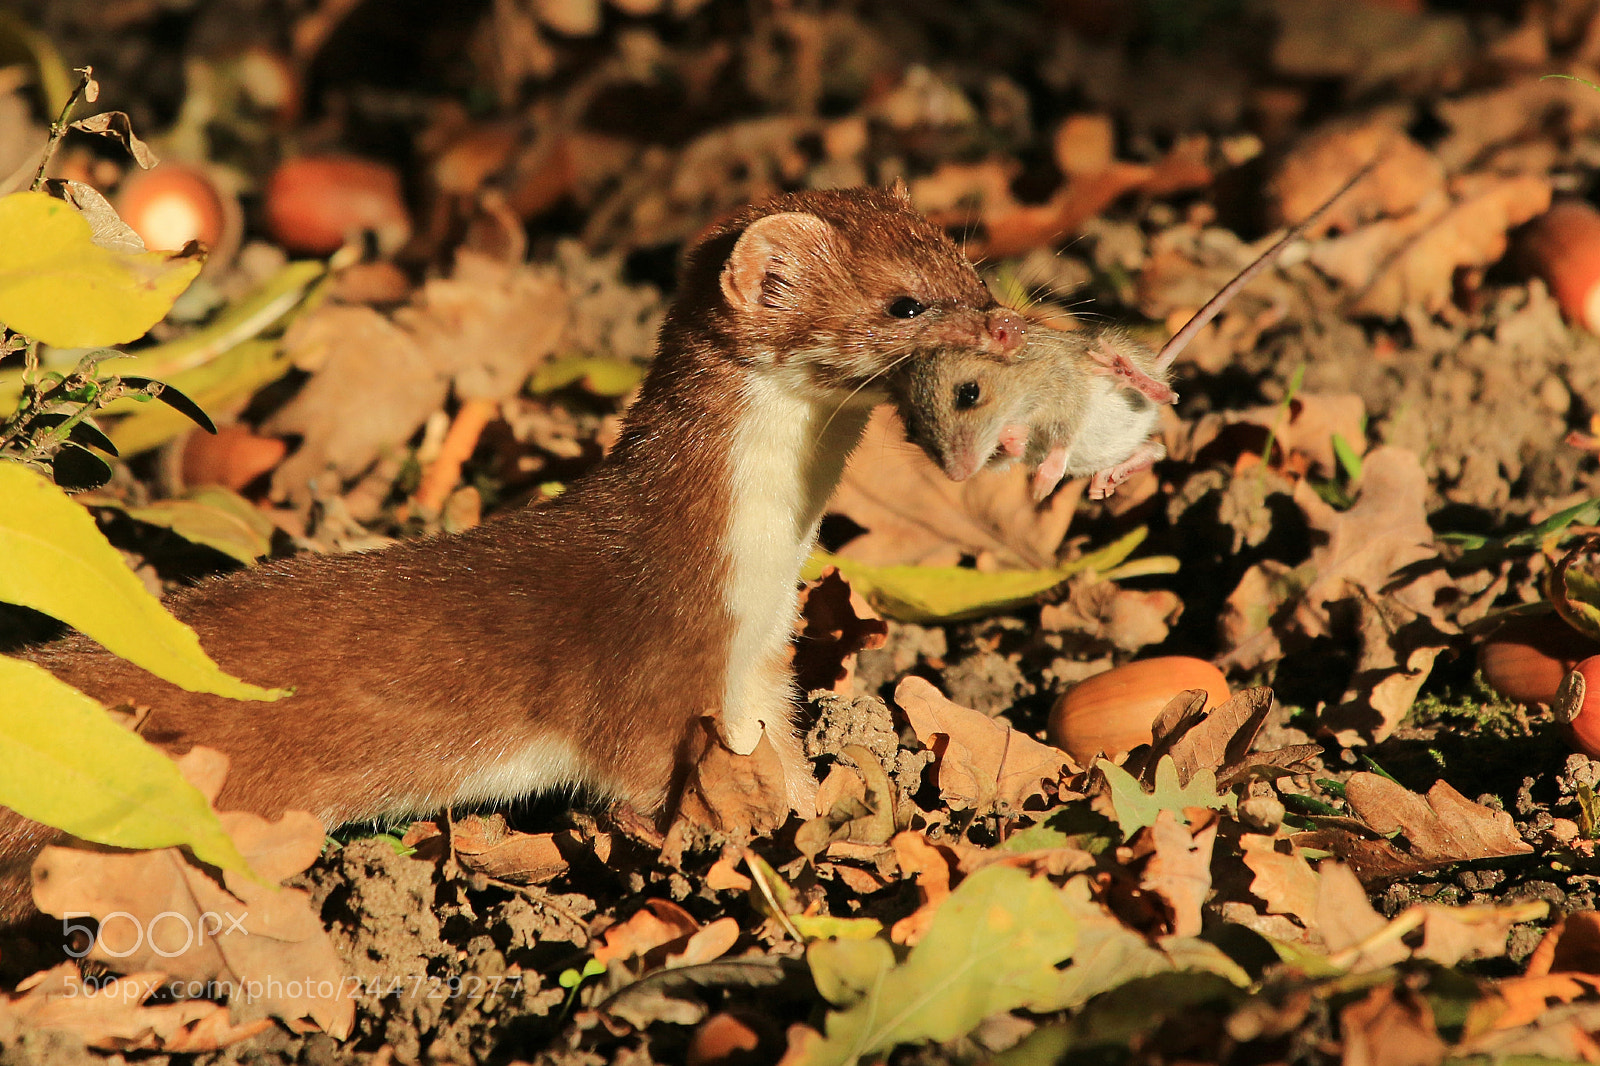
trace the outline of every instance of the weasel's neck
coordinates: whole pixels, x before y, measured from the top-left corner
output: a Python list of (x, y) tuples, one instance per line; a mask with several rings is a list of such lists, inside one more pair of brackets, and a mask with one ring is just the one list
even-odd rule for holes
[(741, 386), (737, 419), (729, 440), (730, 512), (723, 540), (728, 578), (722, 598), (733, 622), (722, 700), (724, 737), (734, 750), (746, 754), (759, 742), (763, 731), (787, 730), (793, 687), (786, 657), (796, 619), (798, 573), (813, 548), (824, 507), (839, 482), (847, 457), (859, 440), (876, 394), (847, 397), (835, 391), (820, 392), (777, 372), (749, 377)]

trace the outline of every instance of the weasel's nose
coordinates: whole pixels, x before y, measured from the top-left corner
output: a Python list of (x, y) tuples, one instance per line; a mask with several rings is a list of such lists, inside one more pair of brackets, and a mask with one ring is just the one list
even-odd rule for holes
[(988, 315), (986, 326), (988, 335), (999, 355), (1008, 355), (1016, 351), (1023, 343), (1026, 333), (1025, 317), (1014, 311), (999, 307)]

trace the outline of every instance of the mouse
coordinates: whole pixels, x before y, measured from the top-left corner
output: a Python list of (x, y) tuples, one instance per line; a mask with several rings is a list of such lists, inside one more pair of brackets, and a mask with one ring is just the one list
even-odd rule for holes
[[(703, 716), (712, 718), (728, 747), (749, 754), (765, 737), (779, 756), (790, 806), (810, 815), (817, 783), (796, 731), (797, 692), (789, 662), (801, 567), (812, 551), (824, 509), (875, 405), (891, 399), (888, 383), (900, 363), (928, 350), (1014, 356), (1029, 328), (1021, 314), (998, 305), (960, 249), (896, 188), (793, 192), (741, 211), (712, 228), (691, 246), (658, 337), (657, 352), (613, 452), (554, 500), (501, 513), (468, 531), (410, 540), (378, 550), (334, 555), (300, 554), (206, 581), (173, 594), (166, 604), (225, 670), (253, 682), (296, 690), (280, 703), (238, 702), (177, 688), (74, 634), (24, 654), (104, 704), (146, 707), (141, 735), (174, 756), (202, 744), (228, 755), (231, 768), (216, 805), (276, 818), (286, 809), (310, 810), (325, 826), (516, 799), (539, 791), (583, 789), (658, 816), (670, 810), (685, 776), (684, 753)], [(29, 870), (39, 849), (62, 834), (0, 807), (0, 922), (30, 914)]]
[(962, 481), (983, 469), (1022, 460), (1031, 468), (1030, 487), (1035, 500), (1044, 500), (1064, 479), (1089, 476), (1088, 497), (1104, 500), (1129, 478), (1165, 457), (1165, 445), (1152, 437), (1162, 408), (1179, 399), (1169, 383), (1174, 361), (1187, 345), (1251, 281), (1378, 165), (1382, 155), (1364, 165), (1326, 200), (1229, 281), (1157, 351), (1118, 329), (1071, 331), (1030, 323), (1024, 343), (1013, 353), (997, 359), (979, 350), (937, 351), (906, 362), (894, 378), (908, 435), (952, 480)]

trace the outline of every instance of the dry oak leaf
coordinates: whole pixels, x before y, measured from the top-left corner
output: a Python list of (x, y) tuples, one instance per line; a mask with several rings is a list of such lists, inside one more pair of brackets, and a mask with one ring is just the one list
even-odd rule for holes
[(938, 907), (950, 893), (954, 859), (947, 849), (930, 843), (922, 833), (909, 829), (896, 835), (891, 843), (903, 876), (915, 876), (920, 898), (918, 909), (895, 923), (889, 936), (893, 942), (904, 945), (914, 945), (927, 930)]
[(948, 803), (957, 809), (984, 808), (1003, 801), (1019, 811), (1027, 800), (1042, 793), (1042, 783), (1078, 770), (1068, 755), (975, 710), (953, 703), (925, 679), (910, 675), (901, 681), (894, 692), (895, 703), (903, 710), (920, 742), (938, 756), (938, 785)]
[(1307, 840), (1319, 839), (1351, 866), (1364, 882), (1378, 881), (1462, 861), (1527, 854), (1534, 850), (1520, 837), (1509, 814), (1471, 802), (1444, 781), (1435, 782), (1425, 798), (1380, 775), (1362, 772), (1352, 776), (1346, 784), (1346, 798), (1353, 812), (1382, 837), (1398, 830), (1404, 836), (1404, 848), (1387, 839), (1369, 839), (1338, 829), (1304, 835)]
[(277, 467), (272, 476), (272, 497), (300, 500), (308, 495), (308, 483), (330, 471), (344, 481), (366, 470), (384, 447), (401, 445), (432, 413), (443, 406), (448, 390), (450, 369), (436, 365), (412, 336), (370, 307), (326, 304), (296, 319), (284, 340), (297, 368), (311, 371), (311, 377), (294, 397), (262, 425), (266, 435), (301, 437), (300, 447)]
[(606, 929), (593, 953), (594, 960), (604, 965), (643, 955), (669, 945), (684, 944), (701, 929), (700, 923), (678, 904), (666, 899), (648, 899), (642, 908), (630, 917)]
[(77, 965), (68, 961), (24, 979), (12, 994), (0, 996), (0, 1045), (15, 1047), (27, 1032), (47, 1031), (70, 1034), (89, 1047), (104, 1051), (155, 1051), (167, 1053), (194, 1053), (215, 1050), (257, 1034), (273, 1024), (268, 1018), (236, 1026), (230, 1021), (225, 1004), (196, 999), (148, 1005), (150, 996), (166, 987), (169, 978), (163, 973), (138, 973), (86, 985)]
[(1344, 1008), (1340, 1013), (1340, 1026), (1344, 1041), (1343, 1066), (1437, 1066), (1445, 1060), (1450, 1047), (1439, 1035), (1426, 997), (1414, 994), (1401, 983), (1378, 985), (1363, 999)]
[(1279, 453), (1304, 455), (1308, 471), (1323, 477), (1331, 477), (1340, 469), (1332, 438), (1339, 436), (1358, 456), (1366, 451), (1365, 406), (1360, 396), (1352, 393), (1299, 393), (1287, 403), (1242, 410), (1205, 414), (1191, 426), (1180, 457), (1204, 464), (1217, 459), (1232, 464), (1242, 455), (1261, 455), (1271, 438)]
[(785, 768), (765, 732), (749, 755), (739, 755), (726, 746), (712, 718), (704, 715), (693, 727), (683, 762), (689, 766), (673, 822), (668, 830), (661, 858), (670, 865), (677, 866), (685, 849), (695, 842), (714, 839), (737, 844), (772, 832), (786, 821), (791, 810)]
[(459, 398), (502, 400), (517, 393), (534, 369), (555, 352), (569, 320), (566, 289), (553, 272), (507, 263), (469, 250), (458, 253), (450, 278), (429, 279), (410, 307), (396, 311), (395, 321), (414, 336), (428, 362), (450, 372)]
[(1459, 177), (1450, 183), (1451, 202), (1394, 219), (1386, 219), (1346, 235), (1321, 242), (1311, 251), (1311, 260), (1328, 275), (1362, 292), (1351, 309), (1357, 313), (1393, 318), (1409, 307), (1420, 306), (1435, 313), (1451, 300), (1456, 273), (1462, 267), (1489, 267), (1506, 252), (1508, 231), (1548, 210), (1553, 188), (1545, 176), (1476, 174)]
[[(218, 816), (260, 880), (225, 871), (221, 886), (177, 848), (135, 852), (112, 851), (85, 844), (45, 847), (33, 867), (33, 897), (40, 910), (56, 916), (92, 916), (102, 924), (88, 957), (123, 969), (158, 970), (185, 984), (216, 982), (228, 991), (234, 1019), (243, 1024), (272, 1014), (297, 1028), (305, 1018), (340, 1040), (351, 1032), (355, 1006), (339, 958), (306, 891), (275, 887), (277, 883), (306, 869), (320, 854), (326, 837), (320, 822), (308, 813), (291, 811), (274, 823), (245, 812), (229, 811)], [(199, 746), (177, 761), (186, 777), (213, 801), (226, 773), (227, 757)]]
[(1069, 594), (1064, 602), (1042, 607), (1039, 626), (1049, 631), (1081, 633), (1129, 653), (1164, 641), (1183, 610), (1183, 601), (1170, 590), (1142, 590), (1126, 589), (1111, 581), (1104, 581), (1091, 572), (1073, 577), (1068, 584)]
[(1182, 824), (1170, 810), (1159, 811), (1149, 834), (1154, 851), (1147, 862), (1141, 878), (1142, 887), (1166, 901), (1172, 913), (1170, 934), (1180, 937), (1198, 936), (1202, 928), (1201, 908), (1211, 888), (1210, 866), (1219, 820), (1212, 814), (1197, 831)]
[(836, 568), (828, 568), (818, 580), (809, 584), (801, 593), (801, 623), (794, 647), (794, 669), (801, 692), (809, 693), (817, 689), (827, 689), (839, 695), (849, 695), (852, 690), (856, 657), (859, 651), (883, 648), (887, 634), (887, 623), (874, 612), (864, 597), (851, 588)]
[(1447, 202), (1445, 170), (1436, 157), (1397, 128), (1386, 123), (1363, 120), (1358, 124), (1338, 123), (1324, 127), (1296, 147), (1283, 161), (1268, 187), (1277, 222), (1286, 225), (1307, 217), (1337, 191), (1366, 160), (1380, 159), (1367, 176), (1329, 208), (1327, 214), (1310, 228), (1307, 235), (1314, 238), (1330, 231), (1347, 233), (1372, 220), (1404, 215), (1430, 204), (1441, 205)]
[(490, 817), (473, 816), (454, 822), (451, 828), (450, 844), (457, 858), (467, 869), (501, 880), (517, 884), (545, 884), (565, 872), (569, 864), (557, 846), (554, 833), (530, 834), (509, 830), (503, 817), (497, 814)]
[(886, 407), (876, 409), (827, 509), (848, 518), (868, 531), (845, 544), (838, 555), (873, 565), (956, 565), (964, 555), (991, 555), (1003, 565), (1033, 568), (1052, 566), (1086, 482), (1080, 479), (1039, 506), (1032, 501), (1028, 475), (1018, 464), (1003, 470), (985, 471), (961, 483), (952, 482), (918, 449), (907, 442), (899, 419)]
[[(1292, 570), (1264, 569), (1248, 571), (1231, 597), (1223, 628), (1235, 645), (1228, 658), (1231, 663), (1253, 663), (1279, 650), (1280, 633), (1296, 632), (1312, 638), (1330, 636), (1334, 627), (1332, 605), (1352, 602), (1357, 606), (1344, 614), (1361, 622), (1357, 635), (1361, 640), (1360, 668), (1344, 707), (1326, 719), (1345, 745), (1383, 739), (1397, 725), (1453, 626), (1440, 615), (1435, 597), (1452, 579), (1442, 570), (1396, 585), (1392, 578), (1404, 567), (1436, 556), (1433, 534), (1426, 517), (1428, 477), (1412, 451), (1385, 445), (1372, 451), (1365, 460), (1359, 498), (1352, 508), (1341, 513), (1320, 499), (1306, 481), (1296, 485), (1293, 496), (1314, 533), (1325, 538), (1306, 563)], [(1251, 623), (1263, 627), (1250, 633)]]
[(1320, 881), (1318, 875), (1297, 851), (1278, 851), (1279, 840), (1262, 834), (1243, 834), (1240, 839), (1243, 863), (1255, 874), (1248, 891), (1265, 902), (1267, 913), (1290, 915), (1308, 929), (1314, 928)]
[(1410, 956), (1410, 951), (1398, 937), (1384, 935), (1391, 926), (1371, 905), (1361, 881), (1350, 867), (1338, 862), (1325, 861), (1319, 867), (1317, 899), (1311, 930), (1320, 935), (1328, 951), (1338, 965), (1359, 973), (1379, 969), (1401, 962)]

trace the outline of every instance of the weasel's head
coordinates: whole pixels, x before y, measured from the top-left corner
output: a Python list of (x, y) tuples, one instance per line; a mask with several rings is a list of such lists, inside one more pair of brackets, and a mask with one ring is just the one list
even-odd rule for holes
[(950, 479), (961, 482), (987, 466), (1005, 464), (1025, 454), (1029, 434), (1028, 397), (1015, 388), (1002, 361), (990, 357), (960, 353), (937, 353), (910, 361), (894, 377), (892, 385), (909, 440), (922, 448)]
[(691, 254), (685, 287), (716, 284), (720, 330), (736, 341), (741, 358), (788, 368), (800, 382), (826, 390), (856, 390), (880, 380), (901, 361), (934, 350), (975, 352), (1001, 358), (1019, 349), (1026, 331), (1022, 315), (998, 305), (952, 240), (912, 208), (903, 190), (854, 189), (789, 194), (745, 211), (708, 236)]

